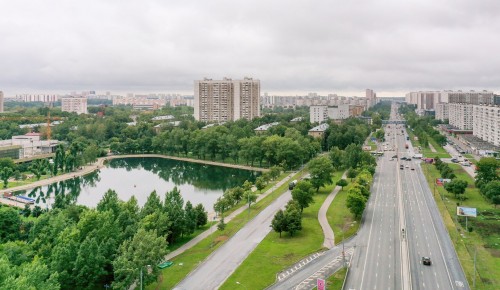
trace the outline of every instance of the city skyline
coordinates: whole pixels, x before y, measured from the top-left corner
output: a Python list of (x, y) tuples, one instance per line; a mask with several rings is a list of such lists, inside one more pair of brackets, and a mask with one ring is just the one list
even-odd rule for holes
[(26, 0), (3, 3), (0, 36), (3, 40), (0, 63), (4, 71), (0, 76), (0, 88), (6, 97), (21, 93), (58, 93), (83, 90), (123, 92), (166, 92), (192, 94), (193, 81), (206, 77), (215, 79), (252, 77), (261, 80), (261, 92), (277, 95), (304, 95), (310, 92), (321, 94), (333, 93), (349, 96), (363, 96), (364, 89), (371, 88), (381, 97), (402, 97), (408, 91), (431, 90), (500, 90), (500, 60), (494, 57), (500, 46), (500, 39), (496, 36), (500, 23), (495, 13), (500, 7), (497, 1), (474, 3), (467, 1), (383, 1), (369, 1), (362, 4), (336, 1), (255, 1), (250, 5), (235, 8), (232, 1), (164, 3), (160, 1), (120, 1), (112, 2), (92, 1), (69, 3), (51, 0), (43, 2)]

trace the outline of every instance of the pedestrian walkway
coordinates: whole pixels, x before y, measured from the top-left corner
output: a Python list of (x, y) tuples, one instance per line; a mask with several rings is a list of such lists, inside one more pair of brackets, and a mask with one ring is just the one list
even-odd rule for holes
[(430, 152), (437, 153), (437, 151), (431, 143), (429, 141), (428, 146), (429, 144), (429, 149), (432, 151)]
[[(318, 219), (323, 231), (324, 235), (324, 239), (323, 246), (329, 249), (335, 246), (335, 242), (334, 233), (328, 221), (327, 217), (327, 213), (328, 209), (336, 195), (342, 188), (340, 186), (336, 186), (332, 191), (327, 197), (323, 203), (318, 213)], [(341, 178), (346, 179), (346, 173), (345, 171)]]
[[(217, 230), (217, 224), (215, 224), (179, 248), (165, 256), (165, 260), (169, 260), (179, 255), (194, 246)], [(278, 182), (272, 187), (262, 194), (259, 195), (256, 202), (258, 202), (270, 194), (286, 182), (293, 176), (298, 172), (293, 172)], [(235, 217), (246, 210), (247, 210), (247, 206), (242, 206), (224, 218), (225, 223), (232, 221), (231, 220)]]

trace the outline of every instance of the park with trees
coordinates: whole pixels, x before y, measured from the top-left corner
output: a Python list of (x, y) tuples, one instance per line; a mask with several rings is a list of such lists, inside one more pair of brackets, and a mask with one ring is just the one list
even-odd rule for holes
[[(254, 184), (249, 183), (227, 190), (213, 208), (222, 216), (220, 229), (224, 230), (223, 216), (240, 204), (252, 208), (258, 194), (284, 170), (296, 169), (309, 162), (310, 180), (302, 182), (296, 189), (293, 199), (282, 213), (285, 221), (282, 231), (294, 236), (302, 229), (302, 212), (312, 203), (311, 198), (321, 187), (332, 184), (332, 171), (354, 167), (359, 169), (361, 165), (374, 168), (374, 160), (362, 152), (361, 145), (373, 128), (360, 120), (350, 118), (341, 124), (332, 124), (321, 140), (306, 135), (312, 125), (307, 120), (296, 123), (288, 121), (297, 114), (292, 111), (269, 115), (249, 121), (240, 120), (204, 129), (205, 123), (194, 121), (186, 108), (164, 108), (154, 115), (171, 114), (181, 121), (179, 126), (167, 125), (156, 131), (150, 115), (132, 111), (129, 107), (95, 107), (88, 110), (93, 113), (105, 111), (105, 118), (90, 114), (81, 116), (46, 108), (25, 108), (13, 114), (21, 115), (28, 112), (44, 117), (49, 109), (54, 116), (62, 117), (65, 121), (52, 129), (52, 138), (62, 141), (51, 158), (16, 164), (8, 160), (0, 160), (0, 175), (5, 187), (10, 188), (19, 184), (68, 173), (107, 154), (154, 153), (266, 167), (270, 170), (258, 178)], [(39, 207), (19, 211), (1, 206), (0, 267), (5, 270), (0, 277), (0, 288), (15, 289), (26, 289), (28, 285), (37, 285), (35, 289), (95, 289), (107, 286), (124, 288), (134, 282), (142, 269), (145, 274), (145, 282), (155, 281), (159, 272), (156, 266), (171, 247), (183, 242), (207, 227), (206, 210), (200, 205), (185, 204), (179, 191), (175, 188), (166, 193), (163, 203), (156, 192), (152, 192), (143, 208), (139, 208), (136, 198), (121, 202), (113, 190), (109, 190), (95, 209), (68, 202), (57, 202), (52, 210), (43, 210)], [(3, 121), (0, 132), (8, 137), (25, 133), (17, 126), (27, 121)], [(259, 125), (276, 121), (281, 123), (260, 135), (252, 130)], [(319, 152), (331, 149), (336, 152), (317, 158)], [(135, 114), (136, 125), (127, 125)], [(43, 136), (47, 133), (43, 127), (37, 129)], [(145, 250), (144, 244), (151, 245)]]

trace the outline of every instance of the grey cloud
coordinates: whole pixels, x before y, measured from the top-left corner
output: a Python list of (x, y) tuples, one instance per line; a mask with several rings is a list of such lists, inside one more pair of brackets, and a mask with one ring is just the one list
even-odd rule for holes
[(0, 20), (0, 62), (3, 72), (0, 76), (0, 90), (19, 94), (25, 89), (43, 91), (88, 89), (130, 91), (164, 91), (191, 92), (193, 80), (206, 76), (215, 78), (252, 76), (261, 80), (263, 91), (280, 93), (327, 92), (359, 92), (368, 87), (386, 95), (417, 89), (486, 89), (497, 90), (500, 86), (500, 59), (496, 57), (500, 47), (500, 20), (496, 15), (500, 7), (500, 1), (433, 0), (337, 1), (316, 0), (310, 1), (289, 0), (269, 1), (142, 1), (122, 0), (102, 1), (23, 0), (19, 1), (1, 1), (0, 7), (4, 16)]

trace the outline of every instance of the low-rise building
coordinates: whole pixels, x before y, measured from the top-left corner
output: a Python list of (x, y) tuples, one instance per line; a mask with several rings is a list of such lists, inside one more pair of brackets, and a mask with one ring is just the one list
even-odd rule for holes
[(254, 131), (258, 134), (260, 133), (267, 132), (269, 128), (279, 125), (279, 122), (272, 122), (274, 123), (266, 124), (262, 125), (254, 129)]
[(325, 132), (329, 127), (329, 124), (327, 123), (323, 123), (313, 128), (308, 131), (308, 135), (309, 135), (315, 138), (322, 138)]

